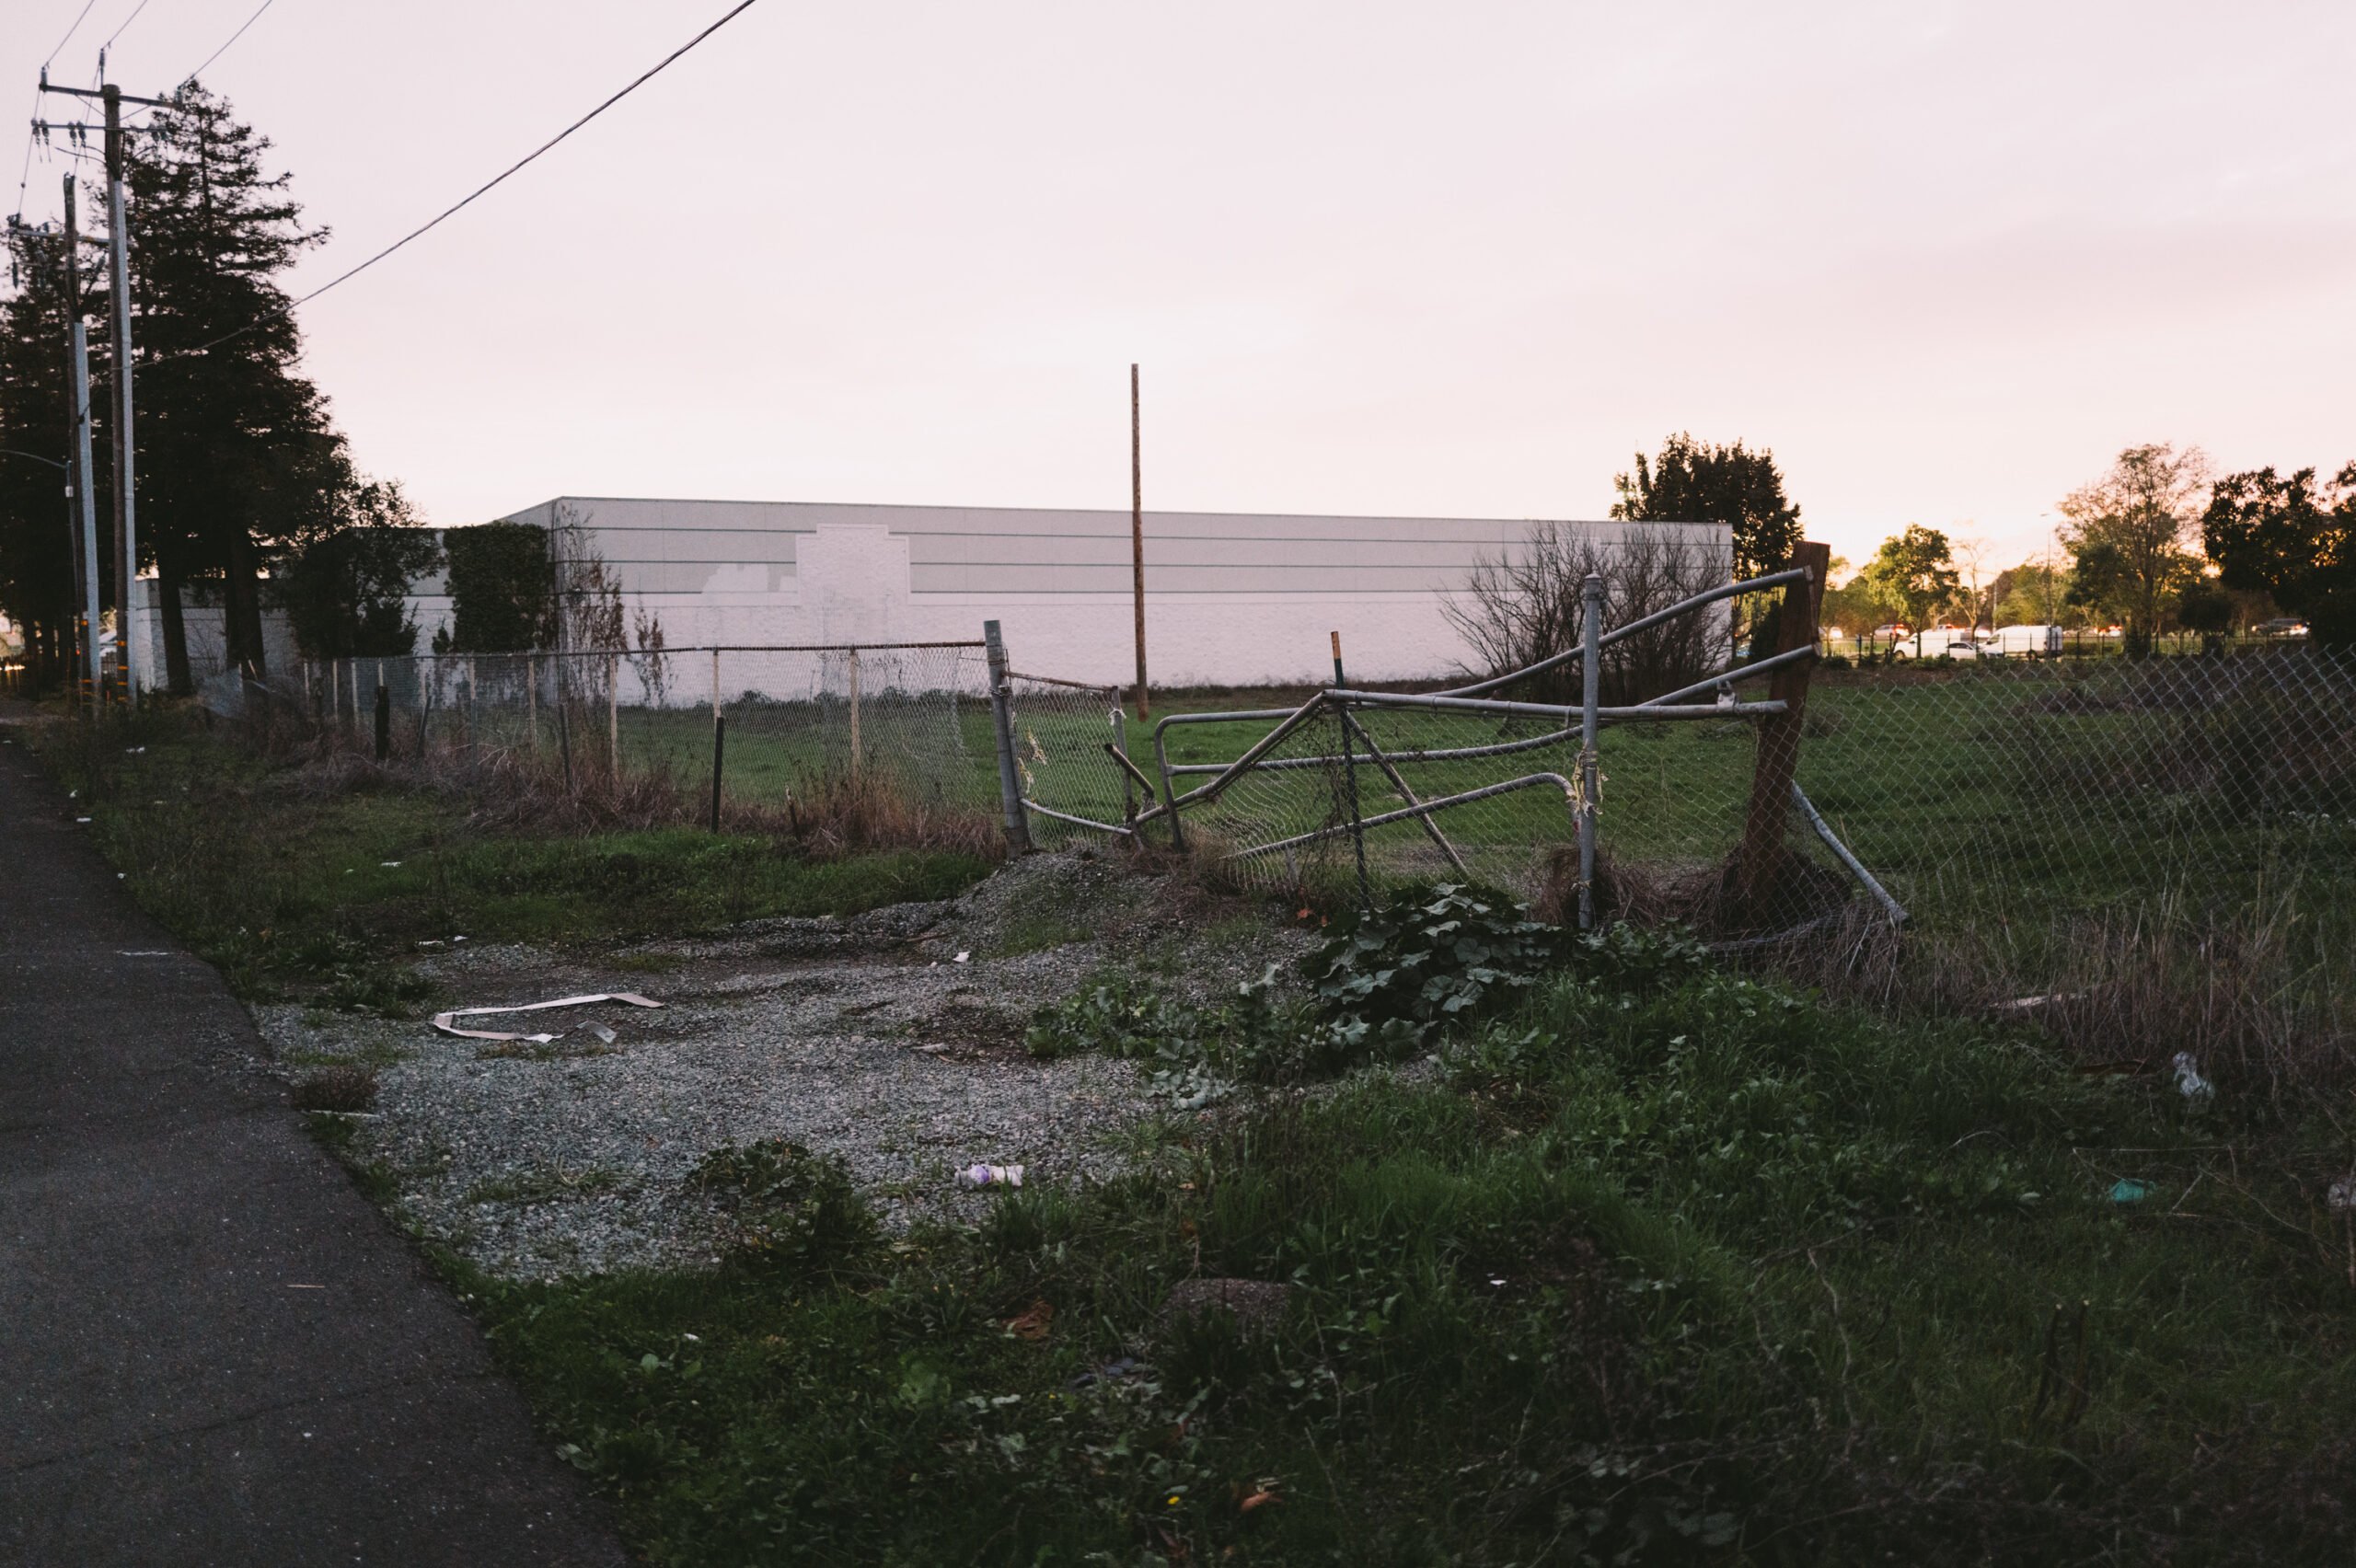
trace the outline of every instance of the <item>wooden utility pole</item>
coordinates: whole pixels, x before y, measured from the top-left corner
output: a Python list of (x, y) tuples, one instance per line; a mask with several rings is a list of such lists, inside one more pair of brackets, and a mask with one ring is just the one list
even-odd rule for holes
[(1140, 723), (1149, 717), (1146, 645), (1145, 582), (1142, 536), (1141, 431), (1140, 422), (1138, 365), (1131, 363), (1133, 519), (1133, 592), (1135, 617), (1136, 668), (1136, 704)]
[[(82, 624), (89, 564), (83, 549), (81, 514), (90, 482), (84, 456), (81, 404), (75, 394), (79, 371), (76, 332), (80, 325), (81, 305), (75, 176), (69, 171), (64, 177), (64, 281), (65, 309), (69, 325), (64, 357), (69, 405), (68, 462), (69, 526), (73, 571), (73, 605), (67, 618), (69, 668), (87, 662), (87, 639), (93, 633)], [(82, 682), (79, 674), (69, 676), (73, 703), (78, 703)]]
[(105, 155), (108, 176), (115, 408), (113, 424), (115, 600), (117, 617), (117, 665), (125, 701), (135, 708), (137, 699), (130, 620), (131, 587), (137, 568), (131, 326), (124, 207), (121, 106), (125, 101), (155, 108), (170, 108), (168, 100), (126, 95), (111, 83), (94, 91), (51, 85), (43, 70), (39, 91), (102, 101), (105, 118)]

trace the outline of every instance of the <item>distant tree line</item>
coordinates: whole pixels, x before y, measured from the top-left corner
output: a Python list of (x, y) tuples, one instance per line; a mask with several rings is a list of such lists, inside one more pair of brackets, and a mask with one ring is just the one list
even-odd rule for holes
[(1875, 556), (1827, 597), (1824, 619), (1855, 633), (1893, 622), (1918, 630), (1946, 616), (1971, 627), (2048, 624), (2075, 628), (2117, 628), (2128, 657), (2146, 657), (2165, 634), (2198, 635), (2209, 642), (2277, 615), (2304, 618), (2316, 643), (2356, 645), (2356, 462), (2321, 484), (2314, 467), (2281, 476), (2271, 467), (2214, 478), (2200, 449), (2149, 443), (2123, 450), (2104, 474), (2062, 499), (2059, 559), (2026, 561), (1996, 574), (1985, 589), (1966, 586), (1957, 560), (1961, 546), (1944, 532), (1911, 524), (1882, 543)]

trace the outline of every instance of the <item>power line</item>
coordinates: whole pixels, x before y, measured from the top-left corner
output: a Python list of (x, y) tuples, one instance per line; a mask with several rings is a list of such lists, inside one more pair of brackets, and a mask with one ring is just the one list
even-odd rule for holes
[(262, 0), (262, 4), (226, 40), (193, 70), (181, 79), (182, 86), (194, 79), (224, 53), (274, 4), (274, 0)]
[(86, 0), (84, 6), (65, 33), (42, 63), (44, 72), (70, 40), (95, 5), (96, 0)]
[(152, 0), (139, 0), (133, 9), (109, 37), (101, 47), (101, 52), (110, 50), (113, 44), (146, 7)]
[[(234, 330), (189, 350), (156, 357), (148, 363), (205, 352), (290, 312), (344, 282), (411, 243), (525, 167), (675, 63), (757, 1), (741, 0), (733, 7), (614, 94), (515, 163), (432, 219), (324, 284)], [(264, 10), (272, 0), (265, 0)]]

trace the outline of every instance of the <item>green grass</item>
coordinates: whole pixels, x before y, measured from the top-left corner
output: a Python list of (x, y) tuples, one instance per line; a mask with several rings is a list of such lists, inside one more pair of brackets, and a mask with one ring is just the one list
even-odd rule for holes
[(90, 829), (139, 902), (252, 997), (293, 987), (321, 1008), (408, 1016), (429, 1003), (427, 988), (396, 965), (437, 943), (499, 941), (600, 945), (701, 931), (765, 917), (849, 914), (892, 903), (952, 896), (988, 873), (989, 862), (970, 853), (885, 848), (821, 859), (768, 836), (676, 827), (541, 836), (479, 826), (463, 798), (394, 786), (330, 793), (167, 717), (126, 731), (111, 725), (98, 743), (56, 740), (43, 755), (95, 819)]
[[(1144, 1172), (1089, 1190), (1035, 1190), (1004, 1199), (979, 1229), (845, 1246), (796, 1266), (508, 1286), (470, 1279), (502, 1357), (532, 1394), (550, 1439), (616, 1500), (632, 1540), (656, 1563), (1375, 1563), (2329, 1561), (2350, 1544), (2336, 1499), (2356, 1477), (2342, 1415), (2356, 1384), (2342, 1239), (2317, 1191), (2347, 1152), (2231, 1117), (2189, 1120), (2166, 1092), (2081, 1079), (2025, 1040), (1963, 1024), (1901, 1028), (1770, 986), (1712, 973), (1666, 994), (1627, 995), (1564, 981), (1448, 1054), (1442, 1082), (1372, 1078), (1174, 1134)], [(1195, 1274), (1287, 1282), (1292, 1300), (1273, 1335), (1159, 1320), (1169, 1287)], [(1034, 1339), (1006, 1326), (1045, 1302), (1053, 1328)], [(2121, 1174), (2153, 1183), (2141, 1205), (2109, 1201)], [(1122, 1355), (1144, 1360), (1128, 1377), (1089, 1377)]]

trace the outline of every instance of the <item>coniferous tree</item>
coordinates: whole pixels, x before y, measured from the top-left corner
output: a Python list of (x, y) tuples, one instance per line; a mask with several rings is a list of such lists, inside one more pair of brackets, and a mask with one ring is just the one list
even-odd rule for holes
[(1772, 450), (1748, 450), (1741, 442), (1713, 446), (1683, 432), (1667, 438), (1657, 460), (1636, 453), (1634, 473), (1617, 475), (1611, 517), (1629, 521), (1723, 523), (1731, 528), (1736, 577), (1746, 578), (1777, 570), (1789, 561), (1801, 536), (1800, 510), (1788, 500)]
[(200, 577), (221, 582), (230, 663), (262, 666), (262, 575), (278, 551), (332, 529), (336, 504), (355, 484), (323, 396), (299, 371), (300, 336), (278, 278), (327, 233), (304, 227), (285, 174), (264, 173), (269, 141), (235, 119), (225, 100), (190, 82), (133, 144), (129, 167), (135, 345), (138, 351), (138, 470), (142, 540), (156, 563), (168, 678), (175, 689), (187, 689), (191, 675), (180, 611), (187, 584)]
[(67, 461), (71, 431), (67, 373), (67, 289), (62, 231), (12, 223), (6, 235), (11, 292), (0, 305), (0, 607), (26, 631), (28, 654), (41, 683), (60, 678), (66, 672), (75, 605), (73, 529), (64, 474), (52, 465)]

